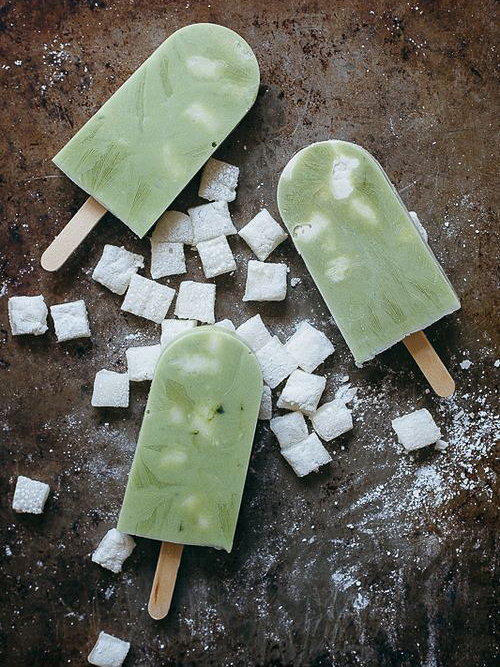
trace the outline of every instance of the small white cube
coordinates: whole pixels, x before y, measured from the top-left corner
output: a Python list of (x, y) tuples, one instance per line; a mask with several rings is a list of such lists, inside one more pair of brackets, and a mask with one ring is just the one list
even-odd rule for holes
[(222, 201), (231, 202), (235, 200), (236, 196), (236, 188), (238, 184), (239, 168), (227, 163), (211, 157), (204, 166), (201, 178), (198, 194), (200, 197), (209, 201)]
[(169, 287), (135, 274), (131, 279), (130, 284), (123, 302), (121, 306), (122, 310), (153, 321), (159, 324), (165, 317), (175, 295), (175, 290)]
[(311, 416), (312, 425), (317, 434), (325, 441), (330, 441), (353, 428), (353, 423), (351, 411), (345, 405), (344, 400), (335, 399), (320, 406)]
[(325, 334), (306, 322), (302, 322), (297, 328), (296, 331), (284, 345), (287, 350), (297, 362), (300, 368), (309, 373), (316, 369), (325, 359), (333, 353), (335, 348)]
[(315, 433), (311, 433), (305, 440), (283, 450), (281, 452), (284, 457), (292, 467), (297, 476), (302, 477), (314, 471), (315, 472), (322, 466), (332, 461), (331, 457)]
[(124, 248), (106, 244), (104, 247), (102, 255), (92, 274), (92, 279), (98, 282), (106, 287), (116, 294), (123, 295), (129, 286), (132, 277), (139, 269), (144, 267), (144, 258), (137, 254), (128, 251)]
[(153, 279), (156, 279), (168, 276), (186, 273), (186, 265), (185, 261), (184, 248), (182, 243), (161, 242), (159, 243), (151, 239), (151, 267), (150, 272)]
[(122, 640), (114, 636), (101, 631), (98, 637), (97, 641), (88, 657), (88, 662), (97, 667), (121, 667), (130, 649), (130, 643)]
[(210, 278), (236, 270), (236, 264), (230, 247), (225, 236), (221, 236), (199, 243), (195, 246), (199, 253), (203, 268), (204, 273), (206, 278)]
[(414, 211), (409, 211), (409, 214), (414, 224), (423, 240), (427, 243), (428, 241), (428, 236), (427, 232), (425, 228), (422, 224), (416, 212)]
[(216, 201), (211, 203), (191, 208), (188, 210), (193, 226), (193, 245), (196, 245), (203, 241), (212, 239), (222, 235), (236, 234), (237, 232), (233, 224), (229, 211), (227, 202), (223, 201)]
[(126, 354), (128, 369), (129, 381), (147, 381), (153, 379), (155, 369), (163, 347), (158, 343), (157, 345), (131, 347), (126, 350)]
[(298, 412), (291, 412), (284, 415), (273, 418), (270, 422), (270, 427), (277, 439), (281, 449), (285, 449), (303, 441), (309, 436), (306, 422), (302, 413)]
[(52, 306), (50, 308), (51, 315), (54, 322), (55, 331), (58, 342), (85, 337), (90, 337), (90, 330), (85, 302), (82, 299), (74, 302), (69, 302)]
[(299, 369), (292, 372), (285, 385), (277, 403), (277, 407), (292, 410), (300, 411), (307, 415), (315, 411), (326, 385), (326, 378), (321, 376), (307, 373)]
[(218, 326), (226, 329), (233, 332), (235, 331), (235, 326), (231, 320), (229, 319), (224, 319), (215, 323), (215, 326)]
[(276, 387), (294, 371), (297, 367), (297, 363), (285, 349), (279, 339), (275, 336), (261, 348), (255, 352), (257, 358), (260, 364), (264, 381), (273, 389)]
[(245, 291), (242, 301), (280, 301), (285, 299), (287, 287), (287, 265), (280, 263), (266, 263), (254, 260), (249, 260), (247, 268), (247, 277)]
[(8, 303), (8, 313), (12, 336), (28, 334), (37, 335), (43, 335), (47, 330), (47, 320), (48, 310), (42, 295), (37, 296), (17, 296), (9, 298)]
[(254, 352), (262, 348), (266, 344), (271, 341), (272, 337), (262, 320), (260, 314), (257, 314), (246, 321), (238, 327), (237, 326), (236, 332), (249, 346)]
[(48, 484), (20, 475), (17, 480), (12, 505), (14, 511), (20, 513), (27, 513), (40, 514), (44, 511), (44, 506), (50, 492), (50, 488)]
[(129, 403), (129, 378), (128, 373), (121, 373), (105, 370), (97, 372), (95, 378), (91, 405), (95, 407), (128, 407)]
[(92, 555), (92, 561), (117, 574), (121, 571), (123, 563), (131, 554), (136, 545), (132, 537), (112, 527), (105, 535)]
[(184, 281), (180, 283), (178, 296), (175, 307), (175, 315), (182, 319), (192, 319), (209, 324), (213, 324), (215, 320), (214, 312), (215, 308), (216, 285), (208, 283), (202, 283), (191, 281)]
[(287, 238), (287, 234), (284, 230), (274, 219), (266, 209), (262, 209), (252, 220), (239, 231), (239, 235), (244, 239), (247, 244), (252, 250), (260, 261), (266, 260), (267, 258), (277, 246)]
[(152, 233), (151, 241), (155, 243), (181, 243), (191, 245), (193, 241), (193, 228), (190, 216), (180, 212), (172, 210), (168, 210), (163, 213), (158, 220)]
[(272, 396), (271, 389), (268, 385), (263, 385), (263, 389), (258, 417), (259, 420), (270, 420), (272, 416)]
[(392, 426), (398, 437), (398, 441), (402, 444), (406, 451), (412, 451), (437, 442), (441, 437), (441, 432), (435, 423), (431, 415), (427, 409), (421, 409), (392, 420)]
[(163, 350), (172, 340), (182, 333), (197, 326), (196, 320), (186, 320), (166, 319), (161, 322), (161, 334), (160, 343)]

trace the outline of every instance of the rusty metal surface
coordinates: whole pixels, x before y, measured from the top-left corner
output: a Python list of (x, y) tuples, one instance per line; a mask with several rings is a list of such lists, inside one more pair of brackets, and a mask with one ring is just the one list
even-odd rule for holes
[[(488, 667), (495, 664), (495, 481), (493, 469), (498, 343), (495, 259), (497, 189), (494, 2), (277, 1), (211, 2), (17, 0), (0, 5), (2, 136), (0, 419), (1, 423), (1, 663), (7, 667), (82, 666), (101, 628), (133, 643), (126, 665), (236, 665)], [(148, 390), (136, 382), (128, 410), (92, 409), (90, 399), (94, 373), (102, 367), (124, 371), (126, 346), (158, 340), (158, 326), (119, 311), (121, 299), (89, 279), (105, 241), (148, 255), (148, 240), (140, 241), (108, 215), (61, 272), (50, 276), (39, 268), (40, 253), (86, 197), (50, 163), (50, 158), (170, 32), (192, 21), (216, 21), (239, 31), (254, 48), (261, 67), (262, 87), (254, 108), (216, 154), (241, 167), (241, 182), (232, 211), (239, 228), (263, 205), (276, 215), (275, 190), (280, 171), (294, 151), (316, 140), (334, 137), (360, 142), (381, 161), (410, 209), (416, 209), (428, 230), (431, 245), (461, 297), (463, 310), (431, 327), (428, 335), (457, 380), (457, 395), (447, 402), (432, 395), (400, 344), (359, 370), (355, 366), (289, 240), (270, 259), (283, 259), (300, 282), (280, 304), (241, 304), (246, 262), (252, 253), (234, 238), (238, 274), (217, 278), (217, 316), (240, 322), (257, 311), (277, 334), (289, 335), (295, 322), (306, 317), (330, 335), (337, 349), (321, 370), (328, 374), (328, 398), (347, 374), (360, 393), (354, 407), (355, 429), (327, 446), (335, 461), (320, 473), (299, 481), (281, 457), (266, 423), (259, 423), (233, 553), (186, 547), (170, 616), (159, 624), (148, 618), (146, 606), (158, 545), (142, 539), (119, 576), (92, 564), (89, 555), (117, 516)], [(11, 337), (7, 319), (7, 296), (42, 294), (49, 305), (84, 297), (90, 313), (92, 340), (57, 344), (52, 331), (41, 337)], [(389, 419), (417, 407), (429, 407), (451, 445), (444, 454), (429, 449), (407, 458), (396, 445)], [(16, 475), (21, 473), (50, 483), (52, 491), (43, 516), (16, 515), (10, 510)], [(180, 208), (197, 202), (195, 182), (178, 198)], [(196, 255), (188, 252), (189, 276), (201, 278)], [(473, 362), (467, 371), (459, 366), (465, 358)]]

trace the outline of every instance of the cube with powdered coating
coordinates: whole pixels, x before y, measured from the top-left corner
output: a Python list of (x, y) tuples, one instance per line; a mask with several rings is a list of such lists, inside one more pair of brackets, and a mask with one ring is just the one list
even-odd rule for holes
[(253, 219), (238, 232), (260, 261), (264, 261), (273, 251), (278, 245), (286, 239), (288, 235), (278, 223), (274, 219), (266, 209), (262, 209)]
[(236, 188), (238, 184), (239, 168), (230, 164), (211, 157), (205, 165), (202, 172), (198, 195), (202, 198), (211, 201), (222, 201), (231, 202), (235, 200), (236, 196)]
[(88, 662), (97, 667), (121, 667), (130, 649), (130, 643), (122, 640), (101, 630), (99, 634), (97, 641), (88, 657)]
[(181, 243), (191, 245), (193, 241), (193, 226), (190, 216), (178, 211), (168, 210), (163, 213), (158, 220), (151, 235), (151, 241), (155, 243)]
[(132, 277), (139, 269), (144, 267), (144, 258), (140, 255), (128, 251), (124, 248), (106, 244), (103, 249), (102, 255), (92, 274), (92, 279), (98, 282), (106, 287), (116, 294), (123, 295), (129, 286)]
[(302, 477), (312, 472), (316, 472), (320, 467), (328, 463), (332, 460), (328, 452), (323, 446), (316, 433), (311, 433), (306, 439), (290, 447), (284, 449), (280, 452), (292, 467), (297, 476)]
[(53, 321), (58, 342), (85, 337), (90, 337), (90, 330), (85, 302), (82, 299), (77, 301), (64, 303), (51, 306), (50, 310)]
[(251, 348), (255, 352), (260, 349), (272, 339), (271, 335), (262, 320), (260, 313), (247, 320), (238, 327), (237, 327), (236, 332)]
[(325, 334), (305, 321), (300, 323), (295, 332), (285, 344), (287, 350), (297, 362), (300, 368), (309, 373), (316, 369), (325, 359), (333, 353), (335, 348)]
[(128, 370), (129, 381), (147, 381), (153, 379), (154, 371), (158, 360), (162, 350), (162, 346), (159, 344), (155, 345), (130, 347), (126, 351)]
[(215, 326), (217, 326), (225, 328), (233, 332), (235, 331), (235, 326), (231, 320), (229, 319), (224, 319), (215, 323)]
[(287, 288), (287, 265), (280, 263), (266, 263), (254, 260), (249, 260), (247, 268), (247, 277), (243, 301), (280, 301), (285, 299)]
[(188, 209), (193, 227), (193, 246), (201, 242), (215, 238), (222, 235), (229, 235), (238, 233), (232, 222), (227, 202), (223, 201), (217, 201)]
[(200, 256), (205, 277), (210, 278), (236, 270), (236, 263), (230, 247), (225, 236), (222, 235), (212, 239), (200, 242), (195, 246)]
[(133, 275), (124, 300), (121, 307), (122, 310), (155, 322), (159, 324), (165, 317), (175, 295), (175, 290), (169, 287), (138, 275)]
[(261, 399), (261, 403), (259, 411), (258, 420), (270, 420), (272, 416), (272, 396), (271, 389), (268, 385), (263, 385), (263, 390)]
[(37, 296), (17, 296), (9, 298), (8, 305), (8, 313), (12, 336), (29, 334), (36, 335), (41, 335), (47, 331), (47, 320), (48, 310), (42, 295)]
[(185, 261), (184, 248), (182, 243), (160, 242), (156, 242), (151, 238), (151, 265), (150, 272), (153, 279), (186, 273), (186, 265)]
[(102, 539), (91, 557), (92, 561), (117, 574), (121, 571), (123, 563), (131, 554), (136, 545), (132, 537), (112, 527)]
[(321, 376), (307, 373), (299, 369), (292, 372), (285, 385), (277, 403), (277, 407), (302, 412), (308, 416), (315, 411), (326, 385), (326, 378)]
[(208, 283), (201, 283), (193, 281), (184, 281), (180, 283), (175, 309), (175, 314), (178, 318), (185, 319), (192, 319), (212, 325), (215, 321), (214, 311), (215, 307), (216, 285)]
[(297, 367), (297, 363), (285, 349), (283, 345), (276, 336), (261, 348), (254, 352), (260, 364), (264, 381), (273, 389), (276, 387), (294, 371)]
[(174, 338), (180, 334), (197, 326), (197, 320), (186, 320), (166, 319), (161, 322), (161, 335), (160, 342), (162, 349), (168, 345)]
[(95, 407), (128, 407), (129, 403), (129, 378), (128, 373), (119, 373), (103, 369), (97, 372), (95, 377), (91, 405)]
[(291, 412), (281, 416), (272, 418), (270, 422), (270, 427), (277, 439), (281, 449), (287, 448), (297, 444), (305, 440), (309, 435), (305, 419), (302, 413), (298, 412)]
[(28, 513), (39, 514), (43, 513), (45, 503), (50, 492), (50, 488), (48, 484), (20, 475), (17, 480), (12, 505), (14, 511), (20, 513)]
[(406, 451), (412, 451), (437, 442), (441, 437), (441, 432), (428, 410), (424, 408), (392, 420), (392, 426), (398, 437), (398, 441), (402, 444)]
[(345, 406), (345, 402), (339, 399), (335, 399), (322, 405), (314, 412), (310, 416), (313, 428), (322, 439), (328, 442), (353, 428), (353, 423), (351, 411)]

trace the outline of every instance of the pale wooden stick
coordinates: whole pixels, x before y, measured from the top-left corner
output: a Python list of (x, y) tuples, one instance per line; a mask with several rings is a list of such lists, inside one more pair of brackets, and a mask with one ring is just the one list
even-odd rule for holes
[(403, 342), (436, 394), (442, 397), (449, 397), (455, 392), (455, 382), (427, 338), (423, 330), (410, 335), (403, 339)]
[(56, 237), (42, 255), (41, 260), (41, 264), (44, 269), (48, 271), (55, 271), (59, 269), (108, 210), (90, 196), (87, 200)]
[(169, 610), (175, 585), (178, 570), (184, 546), (185, 545), (167, 542), (162, 542), (148, 605), (148, 611), (150, 616), (156, 620), (161, 620), (166, 616)]

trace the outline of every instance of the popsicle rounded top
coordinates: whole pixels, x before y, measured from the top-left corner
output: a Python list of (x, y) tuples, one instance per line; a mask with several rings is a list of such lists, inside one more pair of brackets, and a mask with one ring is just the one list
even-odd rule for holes
[(428, 326), (440, 318), (460, 308), (460, 303), (451, 285), (428, 245), (422, 239), (401, 199), (379, 163), (363, 147), (337, 139), (313, 144), (299, 151), (287, 164), (280, 177), (277, 194), (279, 210), (293, 240), (358, 364), (365, 362), (410, 334)]
[(207, 546), (231, 550), (260, 404), (263, 383), (259, 364), (253, 352), (238, 336), (220, 327), (202, 326), (191, 330), (175, 338), (164, 350), (155, 371), (123, 504), (117, 528), (127, 533), (169, 542)]
[(53, 159), (56, 165), (84, 190), (142, 237), (249, 110), (256, 99), (260, 78), (258, 63), (249, 45), (234, 31), (216, 24), (201, 23), (187, 26), (172, 33), (57, 154)]

